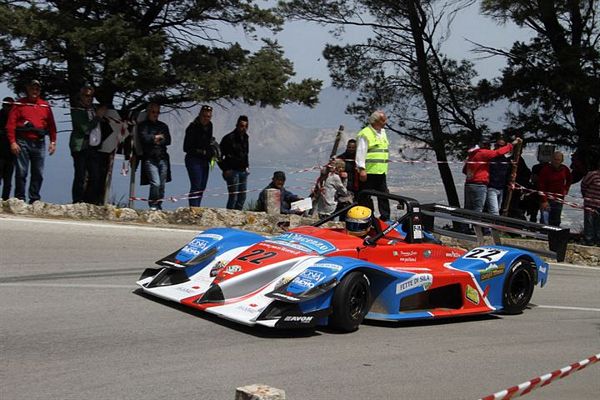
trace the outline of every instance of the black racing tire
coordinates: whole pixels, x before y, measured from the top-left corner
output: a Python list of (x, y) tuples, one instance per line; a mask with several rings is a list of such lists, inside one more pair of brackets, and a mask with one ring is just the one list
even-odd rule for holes
[(529, 261), (522, 259), (517, 261), (512, 265), (504, 283), (503, 294), (503, 312), (506, 314), (520, 314), (527, 306), (531, 299), (535, 285), (533, 269)]
[(371, 294), (369, 282), (362, 272), (354, 271), (345, 276), (335, 289), (332, 301), (332, 308), (333, 312), (329, 324), (332, 328), (345, 332), (351, 332), (357, 330), (359, 325), (361, 324), (371, 305)]

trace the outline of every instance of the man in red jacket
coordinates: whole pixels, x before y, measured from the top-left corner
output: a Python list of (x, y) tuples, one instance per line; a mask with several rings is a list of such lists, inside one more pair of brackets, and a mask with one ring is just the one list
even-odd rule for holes
[(11, 109), (6, 127), (11, 152), (16, 156), (15, 181), (15, 197), (25, 201), (25, 189), (29, 167), (31, 164), (31, 176), (28, 193), (30, 204), (40, 199), (40, 191), (43, 179), (43, 173), (45, 153), (45, 136), (49, 135), (50, 143), (48, 149), (50, 156), (55, 152), (57, 131), (52, 111), (48, 103), (40, 98), (41, 86), (39, 80), (32, 80), (26, 86), (26, 92), (27, 96), (18, 100)]
[(563, 205), (562, 200), (569, 191), (572, 181), (571, 171), (567, 166), (563, 164), (564, 156), (562, 152), (558, 151), (553, 153), (551, 163), (543, 166), (539, 172), (538, 183), (539, 191), (541, 192), (540, 197), (541, 223), (556, 226), (560, 226)]
[[(487, 187), (489, 183), (489, 161), (496, 157), (509, 153), (513, 149), (513, 144), (509, 143), (494, 150), (489, 149), (490, 145), (489, 140), (483, 139), (479, 144), (468, 150), (468, 154), (466, 163), (462, 171), (466, 175), (466, 179), (464, 193), (464, 207), (467, 209), (482, 212), (486, 201)], [(520, 137), (515, 140), (521, 142)]]

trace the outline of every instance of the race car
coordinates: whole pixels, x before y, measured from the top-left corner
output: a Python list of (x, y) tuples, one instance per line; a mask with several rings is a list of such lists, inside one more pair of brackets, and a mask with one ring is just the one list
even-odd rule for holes
[[(216, 228), (205, 230), (180, 249), (157, 262), (159, 268), (146, 269), (137, 283), (144, 293), (186, 305), (246, 325), (259, 325), (275, 328), (312, 328), (325, 325), (344, 332), (355, 331), (364, 319), (394, 321), (428, 319), (491, 313), (520, 314), (529, 304), (535, 285), (544, 286), (548, 278), (549, 266), (534, 251), (501, 245), (499, 231), (545, 239), (549, 244), (549, 250), (540, 251), (559, 260), (564, 259), (569, 230), (435, 204), (421, 205), (413, 198), (367, 190), (363, 195), (385, 198), (396, 203), (396, 208), (405, 212), (395, 220), (384, 222), (372, 216), (372, 231), (364, 238), (351, 235), (342, 227), (327, 227), (326, 223), (345, 213), (352, 205), (312, 225), (294, 228), (275, 236), (265, 236), (236, 229)], [(482, 242), (486, 230), (490, 231), (495, 244), (478, 246), (468, 251), (460, 248), (443, 245), (434, 234), (446, 235)], [(435, 223), (436, 219), (449, 220), (460, 229), (439, 228)]]

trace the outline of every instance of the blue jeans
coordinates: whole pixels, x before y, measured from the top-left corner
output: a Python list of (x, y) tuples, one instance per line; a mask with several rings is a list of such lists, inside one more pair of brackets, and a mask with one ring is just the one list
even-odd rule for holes
[(584, 241), (588, 244), (593, 244), (600, 245), (600, 207), (596, 207), (596, 212), (585, 210), (584, 213)]
[(486, 201), (487, 190), (487, 186), (483, 184), (476, 184), (466, 183), (464, 189), (464, 205), (465, 209), (482, 212)]
[(248, 172), (235, 170), (223, 171), (223, 177), (227, 183), (229, 195), (226, 207), (228, 209), (242, 210), (243, 208), (246, 197), (247, 183)]
[(20, 151), (16, 159), (15, 172), (15, 197), (25, 201), (25, 192), (27, 177), (31, 165), (31, 175), (28, 192), (29, 196), (29, 204), (41, 199), (40, 192), (43, 180), (43, 174), (45, 154), (45, 140), (32, 141), (18, 138), (16, 143), (20, 146)]
[(161, 208), (162, 199), (164, 198), (165, 186), (168, 170), (168, 165), (167, 160), (163, 159), (164, 160), (144, 160), (144, 167), (147, 172), (150, 186), (149, 195), (149, 201), (148, 203), (150, 207), (154, 207)]
[(557, 201), (552, 200), (548, 200), (549, 208), (541, 210), (540, 223), (553, 226), (559, 227), (561, 223), (561, 216), (563, 204)]
[(199, 207), (201, 203), (202, 197), (208, 181), (209, 165), (209, 160), (199, 157), (186, 154), (185, 159), (185, 163), (189, 178), (191, 187), (190, 188), (190, 195), (189, 204), (190, 207)]
[(490, 214), (499, 215), (500, 213), (500, 208), (502, 204), (503, 196), (503, 190), (490, 187), (487, 188), (486, 206), (487, 210)]

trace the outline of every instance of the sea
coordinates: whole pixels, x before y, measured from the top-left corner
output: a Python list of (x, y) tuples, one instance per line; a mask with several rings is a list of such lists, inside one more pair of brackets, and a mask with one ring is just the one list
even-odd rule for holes
[[(431, 203), (448, 204), (436, 162), (426, 160), (410, 162), (392, 157), (388, 178), (390, 192), (414, 198), (422, 203)], [(299, 196), (308, 196), (318, 176), (319, 170), (318, 160), (312, 160), (307, 157), (303, 163), (288, 163), (284, 160), (278, 161), (251, 160), (250, 173), (248, 181), (247, 205), (252, 205), (256, 200), (261, 190), (269, 184), (274, 171), (281, 170), (287, 174), (286, 188)], [(52, 156), (46, 156), (44, 178), (41, 194), (43, 201), (58, 204), (67, 204), (71, 202), (71, 185), (73, 174), (72, 158), (69, 153), (67, 140), (58, 141), (58, 151)], [(125, 175), (121, 174), (124, 161), (123, 156), (117, 155), (114, 164), (109, 202), (119, 206), (128, 206), (129, 197), (148, 198), (148, 186), (139, 186), (139, 169), (136, 175), (136, 185), (130, 194), (130, 171)], [(183, 164), (173, 163), (172, 168), (172, 181), (167, 184), (163, 209), (170, 210), (187, 206), (188, 202), (185, 198), (190, 189), (187, 172)], [(227, 201), (227, 187), (219, 169), (216, 165), (210, 173), (207, 187), (201, 206), (209, 207), (224, 208)], [(562, 226), (571, 228), (571, 232), (581, 232), (583, 225), (583, 210), (565, 205), (563, 212), (563, 221)], [(462, 172), (462, 162), (457, 161), (450, 164), (461, 202), (463, 201), (464, 179)], [(579, 183), (572, 186), (567, 201), (579, 204), (583, 203)], [(535, 153), (524, 153), (525, 162), (530, 167), (536, 163)], [(137, 209), (149, 208), (145, 200), (135, 200), (132, 206)]]

